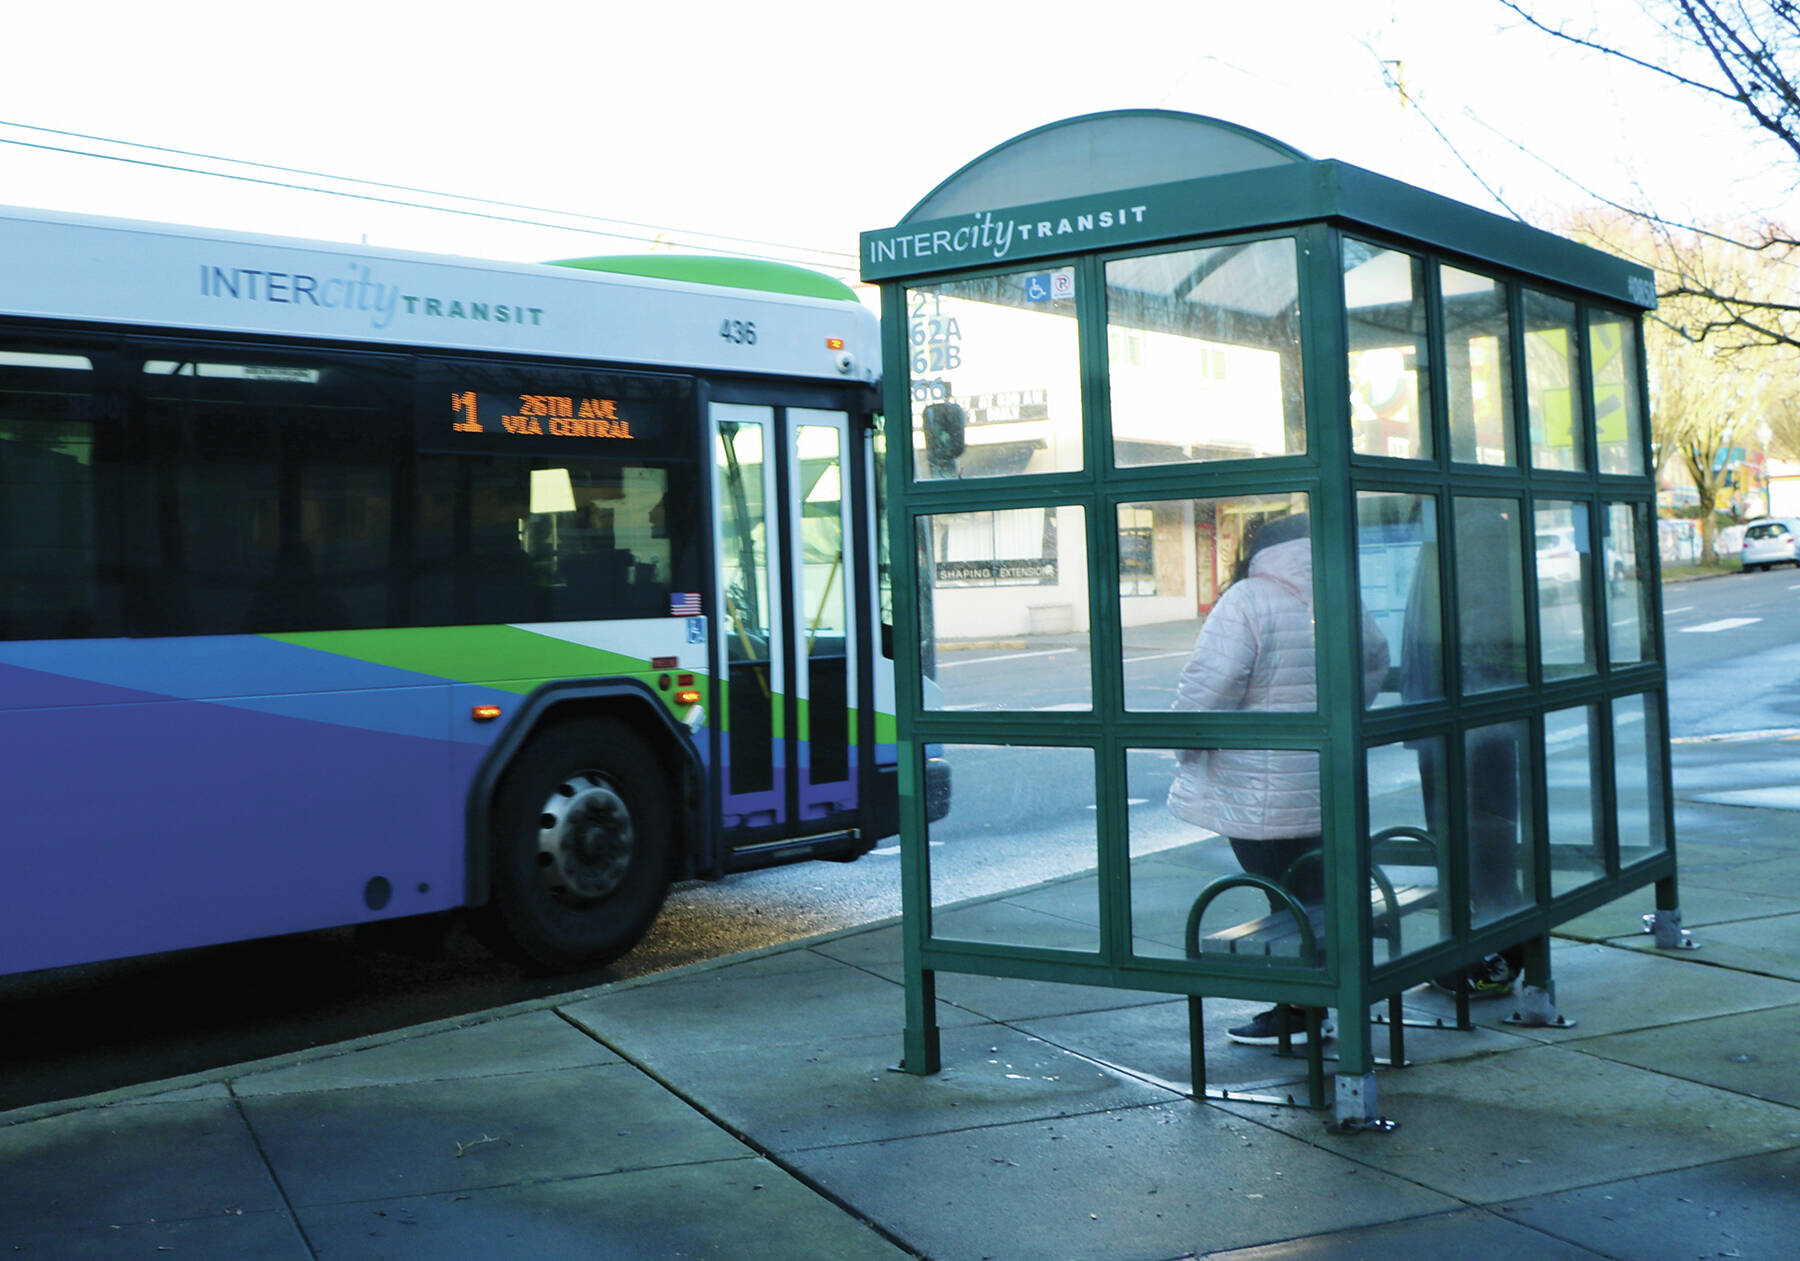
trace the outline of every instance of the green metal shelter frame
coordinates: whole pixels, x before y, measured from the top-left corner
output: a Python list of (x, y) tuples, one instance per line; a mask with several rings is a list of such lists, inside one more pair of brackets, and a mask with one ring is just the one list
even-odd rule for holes
[[(1067, 120), (1011, 140), (944, 181), (897, 226), (862, 236), (863, 277), (882, 286), (895, 628), (899, 669), (907, 1071), (936, 1072), (935, 974), (948, 971), (1188, 995), (1195, 1095), (1205, 1094), (1200, 1000), (1220, 996), (1340, 1012), (1335, 1114), (1344, 1126), (1376, 1119), (1371, 1006), (1386, 999), (1392, 1061), (1402, 1062), (1400, 993), (1508, 948), (1526, 953), (1519, 1020), (1558, 1023), (1548, 937), (1555, 925), (1654, 882), (1656, 944), (1681, 945), (1641, 313), (1656, 304), (1650, 272), (1584, 246), (1218, 121), (1159, 111), (1124, 111)], [(1227, 625), (1249, 606), (1231, 571), (1263, 538), (1284, 537), (1313, 629), (1286, 650), (1311, 698), (1232, 707), (1193, 682), (1219, 671)], [(1247, 874), (1225, 849), (1234, 824), (1271, 834), (1249, 796), (1317, 805), (1278, 866)], [(1007, 888), (968, 896), (958, 883), (975, 838), (1020, 857)], [(1311, 1105), (1326, 1107), (1317, 1035), (1308, 1039)], [(948, 815), (935, 788), (947, 763), (956, 780)]]

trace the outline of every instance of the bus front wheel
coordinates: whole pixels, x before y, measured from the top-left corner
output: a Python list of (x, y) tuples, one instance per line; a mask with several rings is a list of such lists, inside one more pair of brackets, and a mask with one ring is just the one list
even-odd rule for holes
[(563, 723), (531, 739), (507, 775), (495, 800), (490, 911), (505, 941), (534, 965), (557, 972), (601, 966), (626, 953), (647, 933), (665, 897), (669, 870), (669, 808), (660, 764), (647, 742), (627, 724), (609, 717)]

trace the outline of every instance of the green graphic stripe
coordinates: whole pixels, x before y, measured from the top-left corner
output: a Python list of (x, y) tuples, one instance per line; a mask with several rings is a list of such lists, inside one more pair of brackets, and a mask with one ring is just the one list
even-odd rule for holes
[(794, 265), (762, 260), (655, 254), (643, 256), (619, 256), (556, 260), (554, 265), (586, 270), (615, 273), (851, 302), (858, 300), (852, 288), (835, 279)]
[[(666, 671), (654, 670), (646, 660), (618, 652), (576, 644), (508, 625), (267, 634), (266, 639), (458, 683), (473, 684), (522, 695), (547, 682), (568, 678), (635, 677), (651, 681)], [(709, 722), (729, 731), (729, 683), (719, 680), (718, 712), (708, 714)], [(880, 744), (898, 740), (895, 715), (879, 712), (875, 716), (875, 737)], [(785, 735), (785, 697), (777, 692), (771, 699), (771, 734), (778, 739)], [(851, 742), (857, 740), (857, 714), (849, 715)], [(678, 711), (671, 694), (659, 694), (671, 711)], [(807, 702), (800, 701), (801, 723), (807, 724)]]
[(523, 694), (546, 679), (641, 675), (652, 671), (645, 659), (573, 643), (505, 625), (314, 632), (265, 636), (279, 642), (462, 683), (478, 684)]

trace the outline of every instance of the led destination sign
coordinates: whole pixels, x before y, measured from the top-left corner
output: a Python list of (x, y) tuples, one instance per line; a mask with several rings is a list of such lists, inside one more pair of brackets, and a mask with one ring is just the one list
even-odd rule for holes
[(550, 437), (609, 440), (635, 440), (630, 417), (622, 413), (617, 399), (546, 394), (499, 394), (467, 389), (450, 392), (451, 427), (455, 432), (473, 434), (490, 433), (529, 437)]
[(513, 363), (439, 361), (420, 370), (416, 411), (420, 449), (431, 451), (500, 454), (553, 454), (560, 457), (641, 460), (670, 458), (682, 452), (693, 438), (697, 404), (693, 381), (687, 378)]

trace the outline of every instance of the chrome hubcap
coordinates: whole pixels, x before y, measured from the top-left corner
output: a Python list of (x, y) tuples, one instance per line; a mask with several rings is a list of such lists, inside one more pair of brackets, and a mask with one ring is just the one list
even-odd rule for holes
[(634, 849), (634, 831), (629, 808), (610, 785), (591, 770), (571, 776), (552, 793), (541, 813), (538, 852), (539, 879), (543, 887), (558, 899), (582, 903), (597, 901), (612, 893), (626, 877)]

